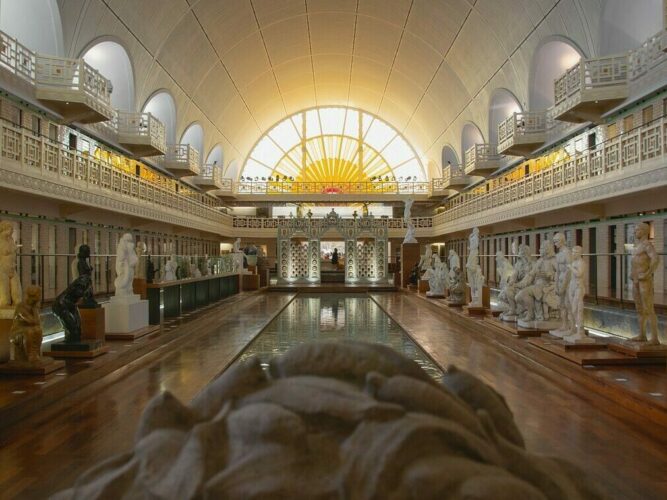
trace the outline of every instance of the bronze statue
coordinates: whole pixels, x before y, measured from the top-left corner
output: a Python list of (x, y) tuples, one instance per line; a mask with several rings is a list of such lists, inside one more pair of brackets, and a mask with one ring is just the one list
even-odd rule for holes
[(75, 278), (81, 280), (86, 284), (86, 289), (83, 298), (79, 307), (84, 308), (95, 308), (100, 307), (94, 297), (93, 282), (92, 271), (93, 273), (93, 268), (90, 264), (89, 260), (90, 256), (90, 247), (85, 244), (81, 244), (77, 256), (77, 270), (78, 276)]
[(33, 285), (28, 287), (25, 291), (24, 299), (16, 307), (13, 322), (10, 331), (10, 335), (11, 341), (14, 345), (14, 361), (18, 362), (35, 364), (41, 362), (41, 345), (43, 336), (42, 331), (40, 314), (41, 306), (41, 288)]
[(89, 293), (90, 287), (90, 275), (81, 275), (74, 280), (61, 294), (57, 296), (51, 310), (62, 321), (65, 331), (65, 343), (77, 343), (81, 341), (81, 319), (79, 311), (76, 304)]

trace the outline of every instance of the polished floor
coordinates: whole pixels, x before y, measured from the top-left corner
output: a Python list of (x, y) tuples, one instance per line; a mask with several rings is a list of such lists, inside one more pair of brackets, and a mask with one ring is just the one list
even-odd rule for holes
[[(499, 341), (473, 323), (469, 325), (411, 295), (402, 293), (372, 293), (371, 298), (395, 320), (442, 370), (449, 364), (455, 364), (472, 372), (504, 394), (532, 451), (557, 455), (579, 464), (593, 476), (611, 499), (659, 499), (667, 497), (667, 432), (645, 417), (614, 405), (609, 399), (582, 392), (569, 377), (556, 378), (511, 344), (522, 340)], [(134, 431), (143, 407), (152, 396), (164, 390), (170, 390), (183, 401), (189, 401), (213, 378), (227, 367), (274, 317), (287, 306), (295, 294), (267, 293), (240, 301), (232, 308), (223, 304), (210, 308), (203, 314), (184, 319), (178, 327), (191, 331), (191, 340), (157, 358), (136, 362), (119, 376), (108, 375), (94, 395), (71, 396), (7, 429), (0, 436), (0, 498), (41, 498), (70, 485), (78, 475), (93, 463), (131, 447)]]

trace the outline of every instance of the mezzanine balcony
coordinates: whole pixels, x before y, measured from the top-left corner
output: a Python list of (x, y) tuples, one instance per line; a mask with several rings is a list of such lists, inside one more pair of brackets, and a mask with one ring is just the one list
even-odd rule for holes
[(159, 162), (161, 166), (167, 170), (178, 178), (196, 176), (200, 175), (201, 170), (198, 151), (194, 149), (188, 144), (175, 144), (171, 145), (167, 145), (167, 149), (164, 155)]
[(30, 84), (34, 84), (35, 72), (35, 55), (32, 51), (10, 36), (5, 33), (0, 31), (0, 68), (20, 79), (26, 81)]
[(35, 97), (60, 115), (68, 122), (93, 123), (112, 119), (114, 115), (110, 98), (112, 89), (111, 82), (104, 77), (82, 59), (70, 59), (39, 54), (35, 54)]
[(518, 156), (528, 156), (545, 142), (547, 129), (546, 125), (547, 119), (546, 111), (539, 112), (528, 112), (514, 113), (498, 125), (498, 152), (502, 154)]
[(465, 167), (464, 171), (465, 175), (482, 176), (486, 177), (499, 168), (500, 164), (500, 156), (497, 151), (497, 146), (493, 144), (484, 143), (486, 144), (476, 144), (468, 149), (465, 153)]
[(602, 115), (624, 101), (628, 96), (628, 78), (629, 60), (626, 54), (582, 60), (555, 81), (554, 87), (555, 95), (555, 118), (559, 120), (576, 123), (593, 122), (599, 121)]
[[(192, 178), (192, 182), (201, 189), (206, 192), (220, 190), (224, 190), (229, 185), (231, 190), (231, 179), (222, 179), (222, 170), (219, 166), (210, 164), (201, 166), (201, 172), (197, 177)], [(223, 181), (230, 181), (227, 183)]]
[(165, 128), (163, 124), (154, 116), (150, 113), (137, 113), (117, 111), (116, 123), (118, 142), (129, 151), (139, 157), (146, 157), (162, 155), (167, 151)]
[(465, 174), (460, 166), (448, 165), (443, 168), (443, 177), (438, 179), (438, 178), (432, 180), (431, 193), (431, 197), (443, 197), (455, 194), (467, 186), (472, 182), (471, 178)]

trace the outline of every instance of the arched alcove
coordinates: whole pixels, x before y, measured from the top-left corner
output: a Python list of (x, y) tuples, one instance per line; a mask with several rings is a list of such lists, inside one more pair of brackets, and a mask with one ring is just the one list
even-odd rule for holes
[(236, 180), (238, 179), (240, 173), (241, 163), (237, 160), (232, 160), (224, 172), (224, 178), (230, 178)]
[(174, 144), (176, 131), (176, 106), (173, 97), (166, 90), (162, 90), (155, 93), (151, 96), (143, 107), (142, 112), (149, 112), (162, 122), (165, 128), (166, 139), (168, 144)]
[(554, 81), (568, 69), (573, 66), (584, 56), (574, 43), (562, 37), (545, 39), (534, 53), (531, 65), (529, 92), (529, 111), (538, 111), (546, 109), (554, 105)]
[(34, 51), (55, 56), (64, 56), (64, 50), (62, 26), (59, 7), (56, 0), (0, 0), (0, 30), (17, 39), (22, 44)]
[(509, 91), (503, 88), (499, 88), (494, 91), (491, 97), (489, 105), (489, 143), (494, 144), (498, 144), (498, 126), (509, 116), (516, 112), (521, 112), (522, 108), (517, 98)]
[(663, 4), (662, 0), (606, 0), (603, 4), (601, 17), (600, 38), (600, 55), (608, 55), (626, 51), (638, 47), (648, 38), (662, 29)]
[(195, 122), (188, 126), (182, 136), (179, 142), (181, 144), (188, 144), (194, 149), (198, 151), (200, 155), (200, 162), (203, 155), (204, 138), (204, 134), (203, 129), (199, 123)]
[(479, 127), (472, 123), (466, 123), (462, 130), (461, 137), (461, 157), (465, 160), (465, 152), (471, 147), (476, 144), (484, 143), (484, 139)]
[(456, 166), (460, 165), (459, 159), (457, 154), (454, 148), (449, 145), (445, 145), (442, 149), (442, 157), (441, 155), (442, 162), (442, 169), (449, 165)]
[(96, 69), (105, 77), (111, 81), (113, 88), (111, 96), (111, 102), (113, 107), (124, 111), (134, 111), (134, 76), (131, 62), (128, 54), (123, 46), (116, 42), (107, 40), (92, 44), (89, 48), (85, 50), (82, 56), (85, 61), (91, 66)]
[(223, 150), (221, 145), (217, 143), (210, 151), (206, 159), (206, 164), (212, 165), (214, 164), (220, 167), (224, 166), (223, 165)]

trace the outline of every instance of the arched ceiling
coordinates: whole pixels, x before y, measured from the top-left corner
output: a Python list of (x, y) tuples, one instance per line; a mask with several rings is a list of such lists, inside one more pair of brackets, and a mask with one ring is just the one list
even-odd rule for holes
[(155, 90), (166, 87), (174, 96), (178, 109), (177, 138), (195, 120), (205, 129), (205, 150), (220, 142), (225, 150), (225, 161), (243, 161), (259, 137), (280, 119), (300, 110), (316, 106), (337, 105), (356, 107), (376, 114), (404, 134), (425, 160), (440, 161), (441, 148), (447, 143), (459, 143), (461, 129), (466, 121), (474, 121), (485, 131), (488, 119), (488, 100), (495, 87), (509, 88), (525, 105), (531, 54), (541, 38), (555, 34), (568, 34), (591, 56), (596, 52), (600, 0), (59, 0), (67, 54), (77, 56), (92, 39), (109, 35), (124, 45), (130, 54), (136, 72), (136, 106), (138, 110)]

